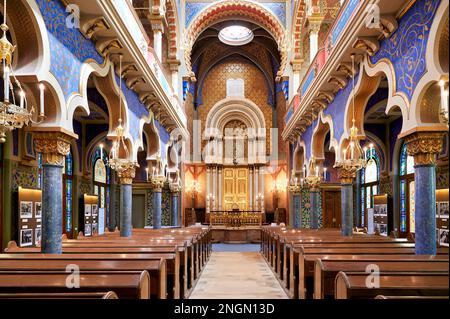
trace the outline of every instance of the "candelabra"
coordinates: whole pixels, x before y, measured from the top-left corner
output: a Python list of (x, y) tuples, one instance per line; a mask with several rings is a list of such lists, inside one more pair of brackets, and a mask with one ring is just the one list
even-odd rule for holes
[[(150, 181), (150, 183), (153, 189), (160, 190), (163, 188), (167, 180), (167, 176), (163, 174), (162, 163), (161, 159), (160, 154), (156, 154), (156, 161), (155, 166), (153, 166), (151, 175), (147, 177), (148, 181)], [(169, 188), (171, 187), (176, 188), (179, 185), (180, 188), (182, 187), (179, 184), (179, 180), (178, 179), (176, 183), (172, 183), (173, 185), (171, 186), (171, 181), (169, 181)]]
[(172, 193), (176, 193), (181, 192), (182, 189), (181, 180), (179, 176), (179, 171), (177, 171), (177, 176), (175, 180), (174, 180), (170, 178), (169, 181), (169, 186), (170, 190)]
[(215, 202), (216, 198), (215, 195), (214, 195), (210, 193), (206, 198), (206, 202), (208, 209), (209, 212), (213, 211), (215, 208)]
[[(310, 176), (309, 174), (305, 179), (305, 182), (310, 189), (317, 189), (322, 181), (325, 179), (326, 173), (326, 168), (323, 169), (323, 176), (321, 175), (319, 171), (319, 167), (316, 162), (316, 160), (313, 156), (311, 159), (310, 172)], [(305, 167), (304, 172), (306, 172), (306, 168)], [(311, 173), (312, 172), (314, 172), (314, 175)]]
[[(349, 142), (347, 146), (343, 151), (343, 155), (341, 160), (336, 163), (334, 167), (349, 172), (353, 172), (355, 173), (366, 166), (366, 161), (364, 153), (360, 145), (358, 134), (358, 128), (356, 127), (355, 112), (355, 97), (353, 94), (352, 99), (352, 107), (353, 113), (352, 122), (352, 126), (350, 130)], [(351, 55), (352, 61), (352, 74), (354, 74), (354, 54)], [(352, 84), (354, 89), (354, 78), (353, 76)]]
[[(16, 47), (11, 44), (7, 37), (7, 32), (9, 28), (6, 23), (7, 12), (6, 11), (6, 0), (4, 0), (4, 13), (3, 11), (4, 20), (0, 28), (3, 32), (3, 36), (0, 40), (0, 55), (4, 86), (4, 100), (0, 102), (0, 143), (6, 143), (6, 133), (15, 129), (19, 129), (31, 123), (36, 124), (42, 123), (44, 119), (44, 93), (45, 87), (43, 83), (39, 84), (40, 96), (40, 110), (39, 115), (36, 116), (34, 107), (33, 106), (29, 109), (26, 95), (21, 83), (18, 80), (14, 74), (12, 64), (12, 55)], [(19, 96), (19, 105), (16, 105), (15, 91), (15, 87), (17, 87)], [(12, 101), (10, 101), (10, 91), (11, 93)], [(12, 83), (9, 78), (14, 78)]]
[[(298, 193), (301, 191), (301, 187), (302, 185), (298, 183), (298, 179), (295, 175), (295, 171), (293, 170), (292, 170), (290, 182), (288, 188), (290, 192), (294, 193)], [(303, 182), (303, 179), (300, 181)]]
[[(134, 171), (135, 167), (139, 167), (138, 163), (129, 159), (130, 153), (127, 145), (125, 139), (125, 130), (122, 124), (122, 119), (121, 115), (122, 107), (122, 100), (123, 99), (119, 98), (119, 114), (118, 125), (115, 130), (112, 148), (109, 157), (107, 165), (118, 173), (119, 177), (129, 171)], [(119, 66), (119, 74), (122, 74), (122, 60), (123, 56), (119, 54), (120, 61)], [(119, 85), (120, 92), (122, 92), (122, 81), (120, 78)], [(127, 182), (131, 184), (132, 180), (131, 182), (128, 177)]]
[(256, 206), (257, 204), (256, 210), (260, 209), (262, 213), (264, 209), (264, 195), (260, 193), (258, 193), (256, 197)]

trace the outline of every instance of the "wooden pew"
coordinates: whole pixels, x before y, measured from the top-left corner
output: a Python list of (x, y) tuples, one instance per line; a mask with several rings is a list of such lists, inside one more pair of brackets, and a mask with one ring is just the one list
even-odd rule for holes
[(397, 295), (402, 296), (406, 295), (411, 296), (448, 296), (449, 292), (449, 276), (448, 272), (444, 273), (422, 273), (418, 272), (412, 273), (405, 272), (401, 273), (380, 273), (379, 277), (380, 283), (380, 288), (367, 288), (366, 283), (367, 273), (339, 272), (335, 281), (335, 299), (367, 299), (374, 298), (379, 295), (386, 295), (393, 296)]
[(334, 285), (336, 276), (340, 271), (349, 272), (366, 272), (366, 268), (370, 265), (376, 265), (380, 272), (386, 273), (397, 272), (449, 272), (449, 264), (448, 260), (428, 260), (424, 259), (420, 260), (403, 259), (395, 260), (356, 260), (350, 258), (346, 260), (323, 260), (319, 258), (315, 261), (314, 280), (314, 299), (318, 299), (333, 298), (335, 290)]
[(440, 299), (444, 299), (448, 300), (449, 298), (448, 294), (447, 296), (391, 296), (379, 295), (374, 298), (376, 299), (388, 299), (407, 300), (427, 300)]
[[(170, 298), (178, 299), (186, 295), (188, 288), (188, 280), (190, 279), (188, 275), (188, 268), (184, 265), (188, 265), (187, 255), (183, 254), (183, 258), (180, 262), (180, 251), (177, 246), (147, 246), (141, 247), (138, 243), (136, 248), (133, 243), (128, 243), (124, 242), (120, 244), (104, 245), (100, 241), (96, 244), (82, 245), (71, 244), (69, 248), (63, 245), (63, 255), (84, 254), (89, 254), (92, 256), (100, 256), (105, 259), (105, 254), (144, 254), (158, 258), (164, 258), (166, 263), (166, 276), (160, 279), (167, 282), (164, 286), (168, 288)], [(40, 249), (36, 247), (30, 248), (19, 248), (10, 243), (6, 251), (10, 254), (41, 254)]]
[(323, 248), (327, 247), (331, 248), (336, 247), (343, 247), (343, 248), (355, 245), (356, 247), (361, 248), (381, 248), (385, 247), (396, 248), (414, 248), (414, 243), (380, 242), (369, 243), (349, 242), (340, 242), (335, 243), (313, 243), (293, 244), (290, 250), (289, 249), (289, 254), (285, 254), (286, 259), (283, 264), (283, 282), (286, 288), (294, 295), (295, 283), (294, 272), (296, 272), (295, 267), (298, 267), (298, 250), (304, 247), (310, 247)]
[[(316, 248), (307, 248), (299, 249), (298, 281), (298, 292), (299, 298), (304, 299), (312, 298), (313, 288), (314, 283), (313, 279), (314, 273), (314, 265), (316, 258), (307, 258), (308, 255), (326, 254), (327, 255), (384, 255), (382, 256), (391, 255), (414, 255), (415, 252), (414, 248), (359, 248), (355, 247), (343, 248)], [(442, 254), (443, 256), (448, 258), (448, 249), (443, 249), (438, 249), (438, 254)]]
[(166, 260), (162, 258), (154, 257), (143, 259), (129, 259), (118, 256), (115, 258), (102, 259), (93, 255), (85, 255), (75, 259), (74, 256), (59, 255), (59, 258), (49, 254), (37, 258), (32, 255), (29, 257), (22, 256), (18, 258), (13, 255), (0, 256), (0, 271), (6, 272), (9, 271), (41, 271), (45, 272), (50, 271), (65, 271), (69, 265), (76, 265), (82, 271), (95, 271), (100, 272), (105, 271), (109, 272), (120, 271), (141, 271), (145, 270), (149, 273), (151, 281), (151, 298), (167, 299), (166, 276)]
[(77, 293), (0, 293), (0, 299), (119, 299), (116, 293), (112, 291), (107, 292)]
[(98, 272), (80, 271), (80, 288), (69, 289), (66, 284), (68, 273), (60, 271), (0, 271), (0, 293), (44, 293), (95, 292), (114, 291), (120, 299), (149, 299), (150, 295), (150, 277), (147, 271), (122, 271), (108, 272), (104, 271)]

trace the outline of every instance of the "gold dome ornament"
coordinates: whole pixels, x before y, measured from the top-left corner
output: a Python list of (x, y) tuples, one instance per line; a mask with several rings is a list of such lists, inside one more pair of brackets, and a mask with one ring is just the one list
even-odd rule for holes
[[(19, 129), (31, 123), (36, 124), (42, 123), (44, 119), (44, 93), (45, 87), (42, 83), (39, 85), (40, 91), (40, 112), (35, 121), (35, 110), (33, 106), (28, 110), (27, 98), (23, 87), (14, 74), (12, 66), (12, 56), (16, 48), (7, 38), (7, 33), (9, 29), (6, 23), (6, 0), (4, 0), (4, 20), (0, 27), (4, 34), (0, 40), (0, 56), (1, 62), (0, 64), (4, 83), (3, 88), (3, 101), (0, 101), (0, 143), (6, 143), (6, 133), (15, 129)], [(16, 104), (16, 92), (19, 97), (19, 105)], [(10, 95), (12, 98), (12, 103), (10, 100)]]

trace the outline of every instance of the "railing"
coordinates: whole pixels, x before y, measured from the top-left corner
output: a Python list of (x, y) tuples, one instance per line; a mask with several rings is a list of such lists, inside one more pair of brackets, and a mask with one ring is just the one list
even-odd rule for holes
[(330, 29), (328, 38), (330, 46), (334, 46), (345, 27), (352, 17), (356, 10), (358, 6), (362, 1), (360, 0), (348, 0), (340, 11), (339, 15), (335, 21), (332, 28)]
[(211, 226), (241, 227), (244, 226), (262, 226), (262, 215), (261, 211), (211, 211), (209, 217)]
[(298, 107), (300, 103), (300, 95), (296, 93), (290, 103), (288, 110), (286, 113), (284, 120), (285, 120), (285, 123), (288, 123), (290, 119)]
[(179, 100), (171, 85), (164, 75), (162, 65), (153, 48), (148, 45), (149, 41), (147, 34), (140, 21), (140, 20), (131, 4), (127, 1), (121, 0), (111, 0), (111, 1), (123, 22), (127, 27), (133, 39), (139, 48), (142, 54), (166, 95), (169, 99), (173, 107), (183, 123), (187, 126), (187, 121), (185, 113), (182, 108)]
[(338, 16), (327, 34), (325, 46), (320, 49), (319, 50), (312, 61), (298, 89), (298, 95), (294, 96), (288, 111), (285, 117), (285, 123), (287, 124), (293, 116), (294, 113), (298, 110), (300, 103), (309, 92), (315, 79), (316, 79), (327, 62), (333, 51), (333, 50), (346, 27), (357, 11), (363, 1), (359, 0), (347, 0), (345, 4), (341, 8)]
[(302, 82), (300, 86), (300, 98), (306, 95), (306, 94), (309, 90), (314, 80), (322, 69), (325, 63), (325, 50), (326, 49), (323, 48), (319, 49), (310, 65)]

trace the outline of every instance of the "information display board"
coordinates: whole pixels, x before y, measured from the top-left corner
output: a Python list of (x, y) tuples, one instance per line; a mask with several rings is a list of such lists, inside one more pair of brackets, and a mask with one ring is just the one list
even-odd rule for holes
[(82, 212), (79, 224), (82, 232), (83, 232), (84, 236), (89, 237), (98, 234), (99, 211), (98, 202), (98, 196), (84, 194), (81, 205)]
[(437, 238), (438, 242), (440, 246), (449, 246), (449, 227), (448, 229), (449, 223), (449, 189), (440, 189), (436, 191), (436, 216)]
[(41, 190), (23, 188), (19, 186), (18, 193), (18, 242), (20, 247), (31, 247), (40, 246), (42, 233), (42, 194)]
[(392, 201), (390, 197), (386, 194), (379, 195), (374, 195), (373, 198), (374, 204), (373, 221), (373, 225), (375, 233), (384, 236), (388, 236), (392, 229), (392, 218), (389, 217), (392, 216)]

